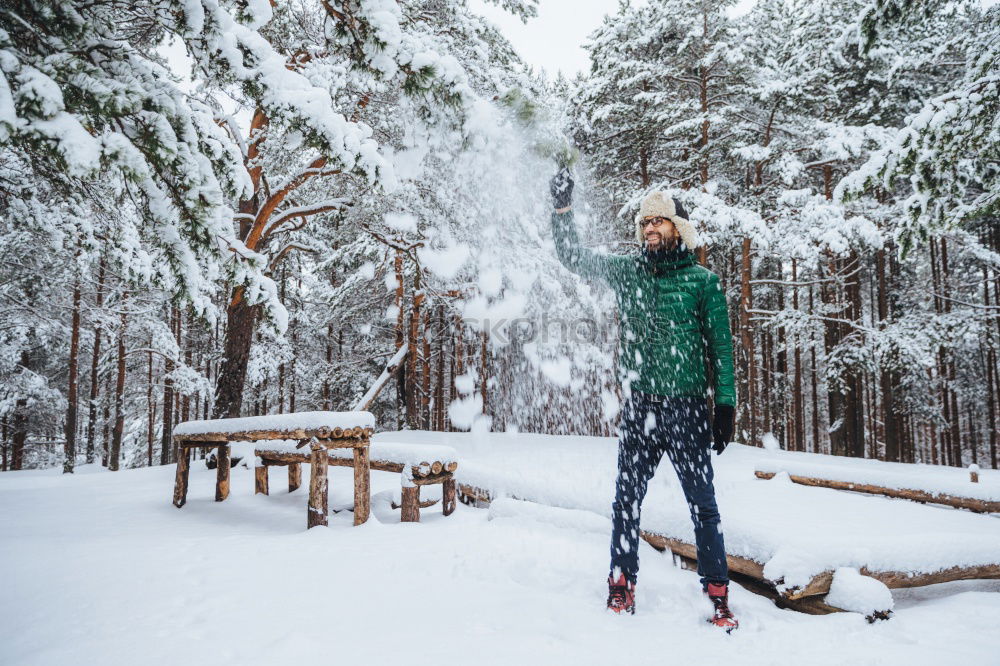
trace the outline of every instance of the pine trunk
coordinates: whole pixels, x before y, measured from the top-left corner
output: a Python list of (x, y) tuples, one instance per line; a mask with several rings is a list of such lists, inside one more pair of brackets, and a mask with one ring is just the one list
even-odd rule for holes
[(72, 473), (74, 469), (76, 456), (76, 443), (78, 408), (78, 383), (81, 292), (79, 279), (74, 283), (71, 335), (69, 358), (69, 375), (67, 395), (67, 412), (65, 428), (64, 462), (63, 473)]
[[(175, 363), (167, 357), (164, 364), (163, 416), (160, 445), (160, 464), (165, 465), (171, 462), (173, 453), (172, 432), (173, 427), (174, 401), (173, 381), (169, 375), (174, 369)], [(176, 312), (176, 308), (171, 308), (170, 326), (172, 331), (174, 330), (174, 319)]]
[[(100, 351), (102, 332), (99, 317), (94, 329), (94, 338), (91, 361), (90, 391), (88, 407), (88, 417), (86, 451), (86, 458), (88, 465), (96, 461), (96, 449), (95, 445), (99, 391), (100, 387), (99, 366)], [(105, 276), (105, 262), (102, 256), (99, 264), (95, 303), (98, 312), (103, 305), (103, 291)]]
[[(117, 373), (114, 398), (115, 408), (115, 419), (111, 445), (109, 453), (109, 462), (108, 466), (111, 471), (119, 471), (125, 417), (124, 408), (124, 393), (126, 373), (126, 349), (127, 315), (123, 308), (120, 318), (120, 328), (118, 336), (117, 353)], [(122, 308), (125, 305), (123, 297)]]
[(227, 322), (224, 339), (223, 362), (218, 374), (214, 412), (214, 418), (234, 418), (240, 416), (243, 400), (246, 375), (259, 306), (247, 305), (243, 288), (236, 288), (227, 308)]

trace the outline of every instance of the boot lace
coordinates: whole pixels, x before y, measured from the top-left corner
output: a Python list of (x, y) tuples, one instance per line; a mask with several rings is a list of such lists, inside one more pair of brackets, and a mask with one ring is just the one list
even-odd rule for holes
[(609, 587), (609, 594), (607, 604), (609, 608), (623, 608), (626, 606), (627, 592), (627, 585), (623, 585), (611, 584)]

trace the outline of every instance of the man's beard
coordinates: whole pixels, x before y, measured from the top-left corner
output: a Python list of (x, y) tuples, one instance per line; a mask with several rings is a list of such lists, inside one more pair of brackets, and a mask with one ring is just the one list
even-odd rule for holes
[[(646, 236), (646, 248), (650, 251), (654, 251), (662, 250), (669, 251), (674, 249), (677, 245), (677, 238), (675, 237), (666, 238), (661, 234), (657, 232), (653, 232)], [(650, 237), (652, 237), (655, 236), (656, 240), (654, 244), (650, 244)]]

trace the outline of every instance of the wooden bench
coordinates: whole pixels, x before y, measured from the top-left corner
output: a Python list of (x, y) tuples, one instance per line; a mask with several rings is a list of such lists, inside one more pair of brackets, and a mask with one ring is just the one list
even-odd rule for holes
[[(217, 448), (216, 501), (224, 501), (229, 495), (230, 447), (231, 442), (251, 442), (275, 440), (294, 440), (303, 457), (311, 463), (310, 489), (307, 516), (307, 527), (327, 525), (328, 505), (327, 467), (331, 451), (350, 451), (347, 465), (354, 468), (355, 526), (366, 522), (370, 512), (370, 477), (369, 450), (370, 438), (374, 431), (374, 418), (369, 412), (307, 412), (294, 414), (184, 422), (175, 426), (173, 438), (177, 451), (177, 466), (173, 502), (180, 509), (186, 501), (191, 454), (193, 448)], [(290, 468), (290, 486), (294, 480), (296, 488), (301, 480), (299, 471), (294, 477)]]
[[(369, 469), (401, 474), (401, 504), (393, 508), (401, 508), (401, 522), (419, 522), (421, 508), (432, 506), (436, 501), (420, 502), (421, 487), (438, 484), (442, 485), (442, 512), (446, 517), (455, 511), (456, 493), (454, 474), (458, 466), (455, 451), (449, 447), (439, 446), (395, 444), (371, 444), (369, 452)], [(287, 466), (289, 493), (299, 487), (301, 475), (300, 469), (303, 462), (312, 462), (311, 457), (298, 449), (294, 442), (260, 442), (256, 444), (255, 491), (259, 494), (269, 494), (269, 482), (268, 471), (270, 466)], [(327, 452), (326, 465), (341, 466), (351, 466), (352, 461), (343, 450), (332, 449)]]

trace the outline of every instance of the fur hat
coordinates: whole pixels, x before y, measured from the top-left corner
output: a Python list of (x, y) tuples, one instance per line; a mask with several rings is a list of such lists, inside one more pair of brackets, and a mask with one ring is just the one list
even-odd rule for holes
[(662, 191), (654, 191), (645, 197), (635, 219), (636, 225), (636, 237), (640, 244), (645, 243), (642, 220), (647, 217), (659, 216), (669, 219), (675, 226), (683, 243), (687, 248), (692, 250), (700, 246), (701, 242), (698, 234), (693, 224), (687, 219), (687, 215), (680, 201), (667, 195)]

